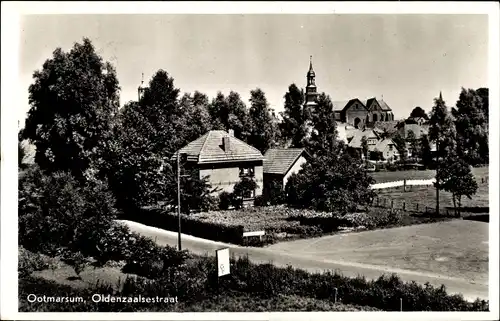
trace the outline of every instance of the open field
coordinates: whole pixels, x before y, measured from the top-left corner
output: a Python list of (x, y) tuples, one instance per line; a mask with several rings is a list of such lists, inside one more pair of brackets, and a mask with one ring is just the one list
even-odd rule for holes
[(462, 278), (478, 284), (488, 285), (488, 223), (460, 220), (418, 225), (396, 228), (338, 235), (273, 244), (268, 249), (272, 251), (290, 253), (322, 259), (373, 265), (382, 267), (416, 271), (453, 278)]
[[(393, 171), (373, 172), (369, 174), (376, 180), (376, 183), (382, 183), (386, 182), (397, 181), (407, 179), (430, 179), (435, 177), (435, 170), (410, 170), (406, 171)], [(489, 174), (488, 167), (479, 167), (477, 168), (473, 168), (472, 171), (475, 176), (479, 181), (483, 178), (488, 178)]]
[[(387, 199), (386, 203), (389, 207), (392, 199), (394, 203), (394, 207), (399, 209), (403, 207), (403, 202), (405, 202), (405, 208), (408, 210), (413, 211), (417, 209), (417, 204), (420, 211), (424, 211), (426, 206), (430, 208), (435, 208), (436, 204), (436, 189), (432, 186), (413, 186), (403, 193), (403, 188), (391, 189), (384, 189), (378, 190), (379, 200), (382, 205), (383, 199)], [(479, 183), (477, 193), (470, 200), (466, 197), (462, 197), (462, 207), (481, 207), (485, 208), (489, 206), (489, 187), (488, 183)], [(448, 207), (452, 208), (453, 206), (452, 194), (448, 192), (440, 191), (440, 204), (443, 208)]]

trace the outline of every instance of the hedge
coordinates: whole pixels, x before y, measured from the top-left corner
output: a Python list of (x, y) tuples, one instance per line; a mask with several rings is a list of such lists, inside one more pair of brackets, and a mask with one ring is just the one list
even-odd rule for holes
[[(141, 277), (127, 278), (119, 291), (104, 285), (96, 285), (84, 293), (108, 293), (112, 290), (114, 295), (151, 297), (162, 296), (177, 296), (178, 300), (187, 306), (193, 306), (200, 302), (212, 301), (218, 294), (223, 300), (244, 295), (256, 302), (269, 302), (281, 296), (290, 297), (294, 296), (337, 303), (368, 306), (387, 311), (399, 311), (401, 298), (403, 311), (489, 311), (489, 301), (478, 300), (469, 303), (460, 295), (449, 295), (444, 286), (434, 287), (428, 284), (421, 285), (414, 282), (406, 283), (396, 276), (382, 276), (376, 280), (367, 280), (361, 277), (351, 278), (335, 273), (311, 273), (290, 267), (282, 268), (267, 264), (255, 265), (246, 258), (231, 259), (231, 274), (217, 280), (215, 257), (196, 259), (181, 269), (175, 269), (175, 273), (166, 272), (153, 280)], [(20, 282), (20, 299), (26, 293), (46, 294), (55, 295), (76, 295), (73, 290), (56, 285), (45, 284), (34, 287), (32, 278)], [(108, 309), (123, 311), (142, 310), (142, 305), (98, 305), (88, 303), (89, 311), (109, 311)], [(24, 302), (21, 306), (21, 311), (45, 311), (49, 309), (64, 309), (60, 304), (51, 308), (28, 305)], [(257, 310), (259, 306), (251, 306), (251, 310)]]
[[(236, 244), (244, 245), (243, 235), (244, 227), (240, 225), (236, 226), (229, 226), (220, 224), (205, 222), (195, 219), (190, 218), (185, 215), (181, 215), (181, 232), (190, 235), (211, 240)], [(131, 213), (125, 213), (125, 218), (136, 222), (155, 227), (175, 232), (178, 232), (178, 216), (160, 209), (142, 209), (141, 212)]]

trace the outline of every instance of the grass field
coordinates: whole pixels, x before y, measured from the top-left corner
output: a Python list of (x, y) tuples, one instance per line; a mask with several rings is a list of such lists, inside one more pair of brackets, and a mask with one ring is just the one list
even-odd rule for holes
[(354, 233), (293, 241), (274, 244), (269, 249), (277, 250), (338, 261), (375, 265), (441, 275), (449, 277), (463, 278), (478, 283), (488, 284), (488, 223), (459, 220), (452, 221)]
[[(394, 171), (374, 172), (369, 174), (376, 180), (376, 183), (382, 183), (386, 182), (397, 181), (407, 179), (430, 179), (435, 177), (435, 170), (410, 170), (408, 171)], [(482, 178), (488, 179), (489, 173), (488, 167), (479, 167), (472, 169), (474, 176), (480, 180)]]

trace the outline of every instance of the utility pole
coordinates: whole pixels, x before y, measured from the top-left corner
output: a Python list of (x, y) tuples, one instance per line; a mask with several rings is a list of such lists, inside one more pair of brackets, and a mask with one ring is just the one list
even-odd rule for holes
[(439, 182), (438, 178), (439, 178), (438, 174), (439, 168), (439, 135), (438, 138), (436, 141), (436, 216), (439, 216)]
[(180, 251), (182, 250), (181, 243), (181, 203), (180, 182), (180, 154), (178, 151), (177, 156), (177, 191), (178, 205), (177, 209), (178, 215), (178, 250)]

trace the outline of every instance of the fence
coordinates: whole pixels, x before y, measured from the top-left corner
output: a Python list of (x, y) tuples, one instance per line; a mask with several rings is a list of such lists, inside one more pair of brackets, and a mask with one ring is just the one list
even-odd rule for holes
[(371, 185), (371, 189), (382, 189), (399, 187), (404, 186), (402, 187), (409, 186), (424, 186), (433, 185), (435, 181), (435, 178), (434, 178), (426, 180), (425, 179), (413, 180), (403, 180), (388, 182), (375, 184)]

